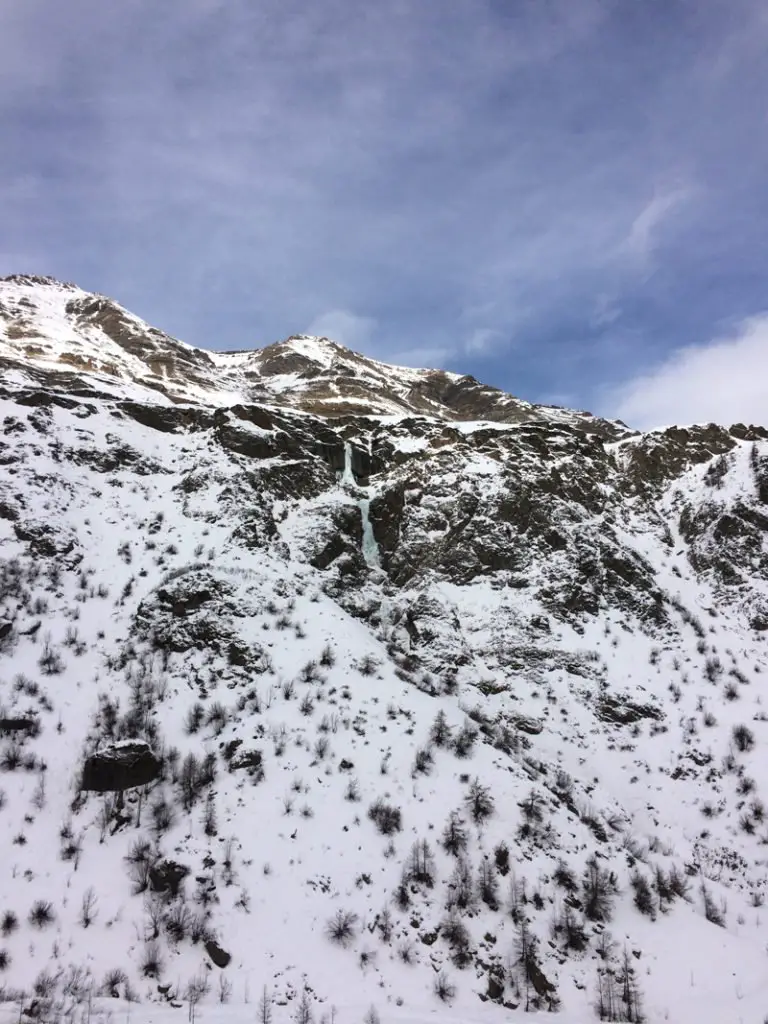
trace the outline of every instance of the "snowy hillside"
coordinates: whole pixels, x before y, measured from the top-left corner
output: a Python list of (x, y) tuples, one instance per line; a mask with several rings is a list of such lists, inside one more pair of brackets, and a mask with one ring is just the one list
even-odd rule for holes
[[(118, 1012), (139, 1021), (252, 1019), (396, 1022), (558, 1019), (567, 1024), (601, 1019), (702, 1024), (761, 1022), (767, 1014), (768, 662), (768, 432), (759, 427), (690, 427), (642, 435), (574, 413), (542, 410), (479, 386), (486, 415), (474, 419), (442, 398), (430, 416), (405, 407), (431, 373), (382, 366), (324, 341), (301, 339), (248, 355), (224, 356), (183, 347), (121, 311), (121, 330), (84, 324), (95, 298), (72, 287), (25, 277), (4, 283), (0, 467), (0, 1020), (51, 1019)], [(356, 362), (369, 396), (356, 416), (337, 361)], [(334, 386), (345, 409), (319, 416), (318, 398)]]

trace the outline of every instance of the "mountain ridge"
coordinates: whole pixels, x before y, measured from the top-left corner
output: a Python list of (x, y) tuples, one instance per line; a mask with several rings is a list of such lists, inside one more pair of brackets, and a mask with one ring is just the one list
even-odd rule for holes
[(73, 368), (99, 376), (103, 384), (118, 376), (150, 388), (174, 401), (215, 404), (274, 401), (328, 416), (367, 412), (372, 415), (425, 415), (452, 420), (486, 419), (504, 422), (557, 418), (616, 437), (632, 433), (625, 425), (557, 407), (534, 405), (478, 382), (475, 378), (442, 370), (409, 368), (391, 365), (354, 352), (326, 338), (298, 335), (260, 348), (223, 352), (194, 348), (146, 324), (112, 300), (50, 278), (16, 275), (0, 279), (0, 357), (6, 361), (61, 369)]

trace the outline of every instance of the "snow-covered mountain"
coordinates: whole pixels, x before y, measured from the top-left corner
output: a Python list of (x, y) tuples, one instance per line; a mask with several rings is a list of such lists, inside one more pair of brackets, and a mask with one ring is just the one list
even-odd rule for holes
[(709, 425), (642, 433), (586, 414), (535, 406), (454, 374), (388, 367), (322, 339), (299, 337), (254, 352), (224, 354), (193, 349), (157, 331), (109, 300), (45, 278), (13, 277), (0, 283), (0, 822), (0, 1019), (119, 1012), (161, 1021), (186, 1011), (223, 1021), (259, 1015), (264, 992), (275, 1020), (327, 1021), (520, 1020), (555, 1009), (564, 1024), (600, 1019), (707, 1024), (761, 1021), (766, 1014), (768, 713), (763, 707), (768, 666), (768, 432), (761, 426)]
[(224, 407), (244, 403), (277, 404), (325, 416), (356, 415), (420, 415), (449, 420), (488, 420), (504, 422), (555, 420), (618, 436), (629, 433), (623, 424), (607, 424), (591, 415), (527, 403), (469, 377), (438, 370), (417, 370), (387, 365), (359, 355), (325, 338), (295, 336), (264, 348), (239, 352), (215, 352), (193, 348), (153, 328), (112, 300), (48, 278), (16, 275), (0, 280), (0, 367), (22, 366), (20, 371), (41, 380), (42, 374), (59, 388), (92, 389), (118, 396), (144, 396), (152, 401), (189, 402)]

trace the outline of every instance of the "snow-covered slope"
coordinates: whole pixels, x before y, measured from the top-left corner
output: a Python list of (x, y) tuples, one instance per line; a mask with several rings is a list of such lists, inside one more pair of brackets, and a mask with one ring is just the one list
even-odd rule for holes
[(294, 407), (323, 416), (353, 415), (404, 416), (417, 414), (451, 420), (542, 421), (568, 422), (615, 438), (629, 434), (623, 424), (608, 423), (585, 413), (544, 406), (536, 406), (479, 383), (476, 379), (439, 370), (416, 370), (384, 364), (351, 351), (326, 338), (295, 336), (260, 349), (226, 353), (195, 349), (153, 328), (112, 300), (48, 278), (16, 275), (0, 280), (0, 367), (51, 382), (58, 388), (98, 390), (116, 396), (136, 395), (136, 384), (145, 398), (220, 406), (254, 402)]
[[(7, 341), (0, 399), (0, 987), (2, 1020), (120, 1012), (135, 1020), (170, 1020), (185, 1012), (222, 1023), (257, 1016), (265, 989), (275, 1020), (330, 1021), (522, 1020), (555, 1009), (564, 1023), (639, 1018), (681, 1024), (761, 1021), (768, 1010), (766, 956), (768, 675), (768, 435), (762, 427), (695, 427), (638, 435), (585, 429), (577, 414), (488, 423), (439, 415), (318, 415), (299, 394), (291, 370), (268, 372), (270, 349), (248, 356), (274, 384), (265, 403), (217, 383), (210, 396), (148, 386), (148, 358), (83, 326), (57, 350), (61, 314), (38, 305), (28, 327), (43, 338)], [(327, 369), (337, 357), (329, 343), (295, 338), (288, 350)], [(416, 372), (387, 369), (385, 402), (410, 392)], [(57, 367), (79, 338), (83, 363), (74, 378)], [(180, 345), (177, 358), (194, 367), (201, 354)], [(193, 368), (167, 378), (191, 387)], [(235, 356), (205, 355), (219, 368)]]

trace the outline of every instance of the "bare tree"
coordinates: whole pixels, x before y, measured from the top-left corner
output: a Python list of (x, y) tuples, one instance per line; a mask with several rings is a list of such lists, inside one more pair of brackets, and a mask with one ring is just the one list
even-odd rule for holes
[(88, 928), (94, 921), (98, 913), (97, 908), (98, 900), (94, 889), (91, 885), (83, 894), (79, 916), (80, 923), (84, 928)]
[(272, 1024), (273, 1013), (272, 1008), (272, 996), (265, 984), (259, 1002), (258, 1009), (257, 1024)]
[(305, 985), (294, 1018), (295, 1024), (313, 1024), (314, 1019), (309, 992)]

